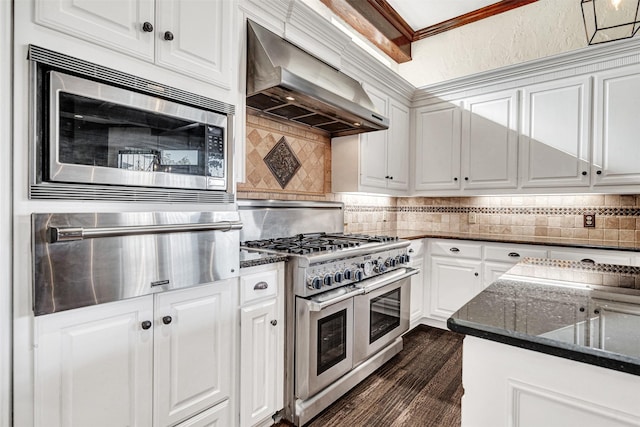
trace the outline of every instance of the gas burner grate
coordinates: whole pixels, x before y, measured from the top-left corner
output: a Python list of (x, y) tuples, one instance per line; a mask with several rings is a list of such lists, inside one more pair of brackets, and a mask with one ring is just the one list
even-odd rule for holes
[(385, 236), (370, 236), (362, 234), (351, 234), (315, 232), (311, 233), (298, 234), (294, 236), (259, 240), (247, 241), (240, 244), (247, 248), (270, 250), (302, 255), (357, 247), (364, 243), (381, 243), (399, 240), (397, 237)]

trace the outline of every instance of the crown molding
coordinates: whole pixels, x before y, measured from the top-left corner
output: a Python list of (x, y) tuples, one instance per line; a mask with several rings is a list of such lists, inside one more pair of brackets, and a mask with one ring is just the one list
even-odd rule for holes
[(445, 95), (449, 98), (455, 98), (457, 93), (464, 97), (464, 92), (490, 86), (507, 88), (572, 76), (591, 73), (606, 69), (640, 63), (640, 38), (616, 41), (600, 45), (595, 45), (576, 50), (518, 64), (503, 67), (430, 85), (422, 86), (415, 91), (413, 98), (414, 105)]

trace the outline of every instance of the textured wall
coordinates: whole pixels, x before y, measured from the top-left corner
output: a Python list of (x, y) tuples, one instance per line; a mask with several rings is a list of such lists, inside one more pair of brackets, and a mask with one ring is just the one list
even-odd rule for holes
[(587, 45), (579, 0), (541, 0), (534, 3), (415, 42), (412, 46), (412, 61), (399, 65), (399, 73), (406, 79), (417, 87), (452, 79), (548, 56), (583, 48)]

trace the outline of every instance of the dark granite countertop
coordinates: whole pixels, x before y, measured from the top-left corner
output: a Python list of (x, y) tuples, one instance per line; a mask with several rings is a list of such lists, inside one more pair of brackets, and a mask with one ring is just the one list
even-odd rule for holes
[(261, 265), (275, 263), (285, 261), (289, 258), (285, 255), (279, 255), (275, 254), (254, 252), (255, 251), (240, 250), (240, 268), (246, 268)]
[(509, 243), (571, 247), (598, 249), (607, 249), (636, 251), (640, 250), (640, 246), (633, 242), (601, 241), (597, 241), (585, 239), (580, 239), (553, 237), (519, 236), (455, 232), (424, 231), (409, 229), (391, 229), (382, 231), (362, 231), (363, 234), (382, 234), (396, 236), (403, 239), (412, 240), (428, 238), (454, 239), (480, 241), (504, 243)]
[(470, 301), (448, 319), (447, 325), (453, 331), (636, 375), (640, 375), (640, 267), (600, 264), (586, 265), (580, 262), (530, 258), (526, 258)]

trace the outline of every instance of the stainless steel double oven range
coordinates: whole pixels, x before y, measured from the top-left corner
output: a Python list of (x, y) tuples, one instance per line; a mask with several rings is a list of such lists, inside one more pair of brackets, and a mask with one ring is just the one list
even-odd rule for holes
[(285, 417), (299, 426), (307, 422), (400, 351), (402, 347), (402, 335), (409, 327), (410, 276), (418, 272), (407, 267), (409, 242), (392, 237), (343, 233), (343, 205), (339, 203), (308, 203), (239, 201), (239, 209), (241, 218), (245, 226), (241, 234), (241, 249), (249, 251), (270, 252), (289, 255), (286, 271), (285, 298), (287, 347), (286, 352)]

